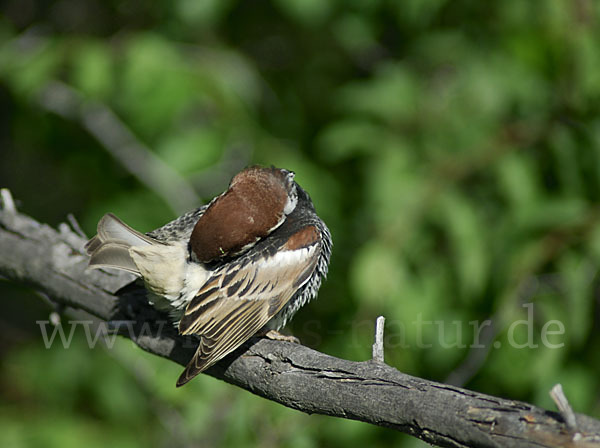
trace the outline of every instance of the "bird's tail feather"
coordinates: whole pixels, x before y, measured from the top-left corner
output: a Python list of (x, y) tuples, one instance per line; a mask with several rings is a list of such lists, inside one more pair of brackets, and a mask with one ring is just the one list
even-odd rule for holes
[(159, 242), (133, 229), (109, 212), (103, 216), (98, 224), (97, 231), (97, 235), (88, 241), (85, 246), (86, 252), (90, 255), (89, 268), (114, 268), (124, 270), (140, 276), (140, 271), (131, 256), (129, 249), (135, 246), (146, 246), (160, 244)]

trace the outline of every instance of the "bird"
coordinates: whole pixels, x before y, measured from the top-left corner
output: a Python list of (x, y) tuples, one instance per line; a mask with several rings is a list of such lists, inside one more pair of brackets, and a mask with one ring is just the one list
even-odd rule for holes
[(327, 275), (332, 247), (331, 232), (317, 213), (309, 195), (294, 179), (296, 173), (284, 169), (254, 165), (242, 170), (233, 177), (227, 189), (207, 204), (185, 214), (151, 232), (142, 233), (132, 228), (111, 213), (105, 214), (98, 223), (97, 234), (86, 243), (85, 248), (89, 257), (88, 268), (113, 268), (131, 272), (143, 280), (149, 302), (157, 309), (167, 312), (181, 335), (194, 335), (198, 340), (197, 350), (176, 383), (178, 388), (232, 352), (257, 333), (277, 339), (278, 332), (300, 308), (314, 298)]

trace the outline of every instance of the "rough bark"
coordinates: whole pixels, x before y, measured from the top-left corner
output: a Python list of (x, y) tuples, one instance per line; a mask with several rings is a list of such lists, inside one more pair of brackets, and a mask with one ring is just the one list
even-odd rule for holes
[[(600, 421), (577, 413), (574, 427), (563, 414), (545, 410), (529, 404), (491, 396), (410, 376), (378, 361), (353, 362), (322, 354), (301, 345), (264, 339), (254, 339), (209, 370), (207, 374), (289, 407), (305, 412), (353, 419), (401, 431), (436, 445), (452, 447), (511, 447), (600, 446)], [(0, 210), (0, 275), (18, 283), (27, 284), (48, 296), (53, 302), (69, 309), (82, 310), (115, 327), (146, 351), (185, 365), (195, 349), (193, 340), (180, 337), (170, 325), (165, 325), (166, 318), (148, 305), (139, 291), (131, 287), (120, 289), (133, 279), (127, 274), (99, 271), (86, 271), (87, 258), (83, 252), (84, 239), (64, 223), (56, 230), (17, 212), (5, 197), (5, 207)]]

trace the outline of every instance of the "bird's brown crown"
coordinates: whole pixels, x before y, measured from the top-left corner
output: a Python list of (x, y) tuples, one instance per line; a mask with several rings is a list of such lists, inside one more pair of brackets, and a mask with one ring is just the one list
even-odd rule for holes
[(207, 263), (239, 252), (247, 246), (266, 236), (284, 221), (285, 215), (284, 211), (289, 204), (290, 172), (274, 168), (250, 167), (237, 174), (232, 180), (227, 191), (216, 199), (197, 222), (191, 234), (190, 243), (191, 249), (199, 261)]

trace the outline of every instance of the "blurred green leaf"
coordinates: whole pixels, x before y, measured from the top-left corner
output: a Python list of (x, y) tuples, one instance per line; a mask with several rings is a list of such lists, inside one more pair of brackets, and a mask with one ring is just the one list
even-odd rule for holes
[(565, 297), (562, 301), (563, 314), (554, 317), (562, 319), (568, 318), (567, 326), (567, 330), (569, 337), (569, 342), (575, 346), (580, 347), (588, 337), (593, 325), (593, 310), (594, 306), (593, 302), (595, 286), (594, 281), (598, 271), (598, 264), (589, 260), (584, 259), (572, 253), (563, 257), (559, 265), (559, 271), (564, 282)]
[(374, 307), (381, 307), (394, 298), (399, 296), (404, 284), (408, 281), (406, 273), (397, 255), (393, 249), (376, 243), (372, 243), (364, 246), (357, 254), (350, 276), (355, 294), (362, 302)]
[(420, 27), (427, 25), (434, 19), (439, 11), (447, 2), (446, 0), (408, 0), (401, 3), (392, 3), (392, 4), (396, 17), (400, 23)]
[(340, 162), (354, 156), (371, 153), (378, 150), (376, 141), (381, 138), (382, 128), (366, 120), (355, 119), (351, 119), (346, 121), (337, 121), (328, 128), (326, 128), (319, 138), (318, 145), (322, 148), (323, 158), (330, 162)]
[(520, 156), (512, 153), (505, 156), (497, 166), (497, 171), (498, 179), (502, 193), (514, 208), (521, 210), (529, 207), (536, 202), (540, 194), (538, 190), (539, 180), (538, 170), (527, 157)]
[(178, 133), (174, 134), (169, 134), (162, 142), (157, 145), (157, 152), (165, 162), (176, 169), (183, 174), (191, 174), (199, 170), (207, 167), (217, 162), (222, 152), (223, 144), (222, 138), (219, 134), (217, 130), (204, 128), (196, 128), (194, 129), (184, 129)]
[(80, 42), (76, 48), (77, 54), (73, 56), (73, 86), (89, 97), (100, 100), (106, 100), (109, 95), (113, 92), (115, 82), (113, 57), (110, 52), (109, 48), (97, 41), (90, 40)]
[(333, 6), (332, 0), (276, 0), (275, 4), (281, 9), (281, 11), (299, 23), (306, 25), (315, 26), (322, 23), (330, 13)]
[(175, 3), (178, 14), (178, 18), (184, 23), (189, 26), (198, 26), (209, 27), (217, 25), (223, 17), (229, 10), (234, 2), (231, 0), (205, 0), (200, 2), (192, 0), (177, 0)]
[(159, 35), (149, 33), (132, 37), (127, 43), (119, 99), (119, 105), (127, 114), (127, 118), (141, 131), (146, 135), (155, 135), (172, 124), (177, 117), (198, 98), (191, 72), (186, 67), (183, 57), (175, 47)]
[(379, 67), (373, 79), (366, 82), (356, 82), (348, 84), (341, 89), (337, 103), (339, 109), (363, 113), (377, 118), (386, 123), (396, 124), (408, 119), (417, 112), (421, 88), (418, 78), (406, 67), (398, 63), (385, 65)]
[(454, 267), (457, 271), (461, 296), (466, 301), (477, 299), (481, 295), (486, 284), (488, 271), (490, 263), (489, 252), (486, 248), (486, 241), (488, 237), (485, 226), (479, 217), (477, 210), (473, 209), (468, 199), (449, 190), (442, 198), (440, 202), (440, 209), (442, 213), (441, 222), (448, 232)]
[(353, 53), (358, 53), (366, 51), (378, 45), (375, 36), (375, 32), (366, 17), (356, 14), (347, 14), (336, 21), (333, 31), (338, 41), (349, 51)]
[(546, 229), (554, 227), (561, 228), (575, 224), (582, 221), (587, 209), (587, 204), (579, 198), (559, 198), (533, 203), (530, 208), (522, 209), (517, 217), (517, 223), (520, 227), (537, 229), (538, 228)]

